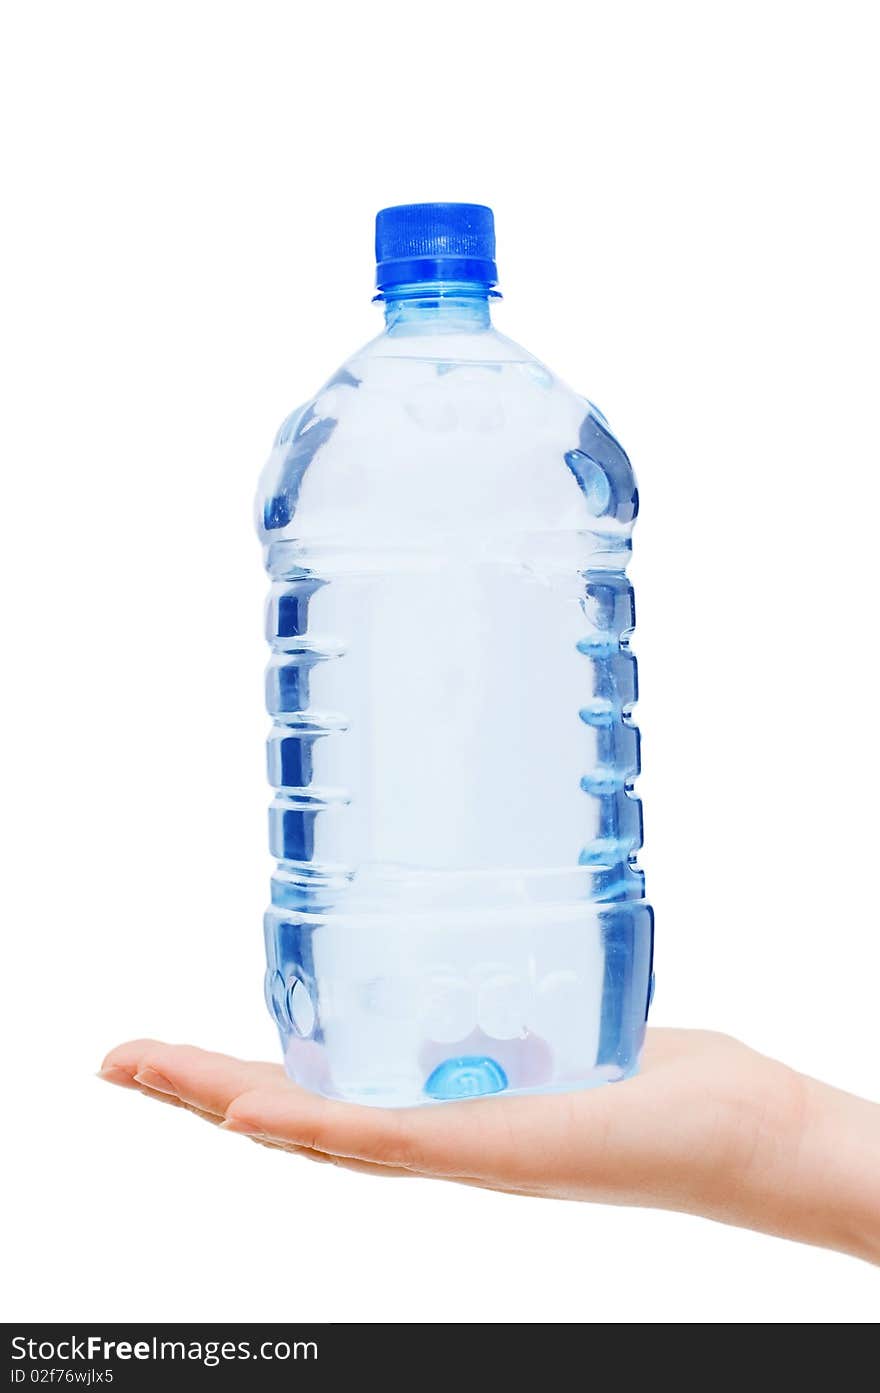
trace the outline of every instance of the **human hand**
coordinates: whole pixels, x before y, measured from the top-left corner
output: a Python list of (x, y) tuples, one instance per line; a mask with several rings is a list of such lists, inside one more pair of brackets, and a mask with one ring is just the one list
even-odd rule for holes
[(243, 1133), (259, 1143), (318, 1161), (386, 1177), (431, 1177), (524, 1195), (672, 1209), (837, 1249), (880, 1264), (880, 1107), (812, 1080), (726, 1036), (703, 1031), (656, 1029), (649, 1031), (641, 1074), (627, 1081), (587, 1091), (488, 1099), (389, 1110), (327, 1100), (293, 1085), (278, 1065), (248, 1062), (190, 1047), (139, 1039), (117, 1047), (105, 1058), (100, 1077), (192, 1111), (229, 1131)]

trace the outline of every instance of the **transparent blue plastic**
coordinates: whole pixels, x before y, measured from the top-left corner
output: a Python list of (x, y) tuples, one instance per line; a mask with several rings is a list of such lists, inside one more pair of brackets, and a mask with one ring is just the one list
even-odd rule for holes
[(272, 587), (267, 611), (269, 740), (270, 840), (276, 867), (266, 922), (266, 999), (281, 1036), (287, 1072), (297, 1083), (326, 1095), (380, 1105), (410, 1105), (481, 1095), (578, 1088), (624, 1078), (638, 1067), (651, 983), (652, 919), (636, 857), (642, 841), (641, 805), (632, 788), (639, 770), (632, 589), (625, 573), (638, 499), (631, 465), (599, 412), (491, 324), (487, 286), (424, 282), (386, 292), (386, 328), (281, 426), (262, 478), (257, 517)]

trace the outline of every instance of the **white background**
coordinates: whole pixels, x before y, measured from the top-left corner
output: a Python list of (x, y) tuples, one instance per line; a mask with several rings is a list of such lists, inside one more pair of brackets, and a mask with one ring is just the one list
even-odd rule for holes
[(92, 1078), (107, 1047), (141, 1033), (274, 1058), (277, 1041), (261, 1000), (261, 917), (266, 891), (262, 604), (264, 582), (250, 514), (257, 474), (278, 422), (381, 323), (371, 292), (372, 214), (385, 203), (437, 198), (485, 201), (495, 207), (504, 300), (496, 321), (602, 406), (636, 461), (644, 506), (636, 537), (648, 885), (658, 921), (656, 1023), (713, 1025), (852, 1091), (879, 1097), (877, 850), (877, 368), (876, 45), (870, 4), (446, 4), (92, 3), (7, 6), (0, 87), (4, 138), (3, 677), (5, 1141), (7, 1318), (643, 1321), (868, 1321), (880, 1313), (878, 1275), (853, 1260), (680, 1216), (529, 1201), (425, 1182), (384, 1183), (272, 1154)]

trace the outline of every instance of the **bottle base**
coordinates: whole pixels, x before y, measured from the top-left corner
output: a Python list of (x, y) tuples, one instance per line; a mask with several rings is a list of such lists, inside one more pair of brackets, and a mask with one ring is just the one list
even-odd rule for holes
[(581, 1079), (512, 1088), (500, 1082), (492, 1066), (495, 1062), (465, 1057), (448, 1061), (452, 1067), (439, 1086), (433, 1074), (421, 1090), (390, 1089), (382, 1085), (370, 1086), (355, 1080), (350, 1086), (344, 1079), (337, 1086), (321, 1087), (303, 1080), (296, 1065), (293, 1071), (285, 1063), (285, 1070), (293, 1082), (330, 1100), (382, 1108), (403, 1108), (473, 1100), (489, 1097), (517, 1097), (585, 1091), (624, 1081), (639, 1072), (638, 1058), (626, 1069), (610, 1065), (597, 1066)]
[(653, 915), (643, 900), (606, 905), (593, 903), (533, 906), (528, 913), (499, 912), (495, 924), (484, 914), (435, 913), (418, 921), (403, 915), (327, 917), (274, 906), (266, 916), (266, 1002), (279, 1030), (286, 1072), (295, 1084), (329, 1098), (382, 1107), (406, 1107), (485, 1097), (581, 1090), (623, 1080), (637, 1071), (652, 983)]

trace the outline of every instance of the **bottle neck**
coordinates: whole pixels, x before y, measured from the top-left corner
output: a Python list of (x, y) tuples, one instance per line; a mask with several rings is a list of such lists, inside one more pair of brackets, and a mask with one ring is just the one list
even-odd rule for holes
[(397, 335), (423, 333), (456, 333), (477, 332), (491, 327), (490, 298), (498, 294), (483, 285), (472, 283), (444, 283), (433, 281), (387, 288), (382, 295), (387, 333)]

